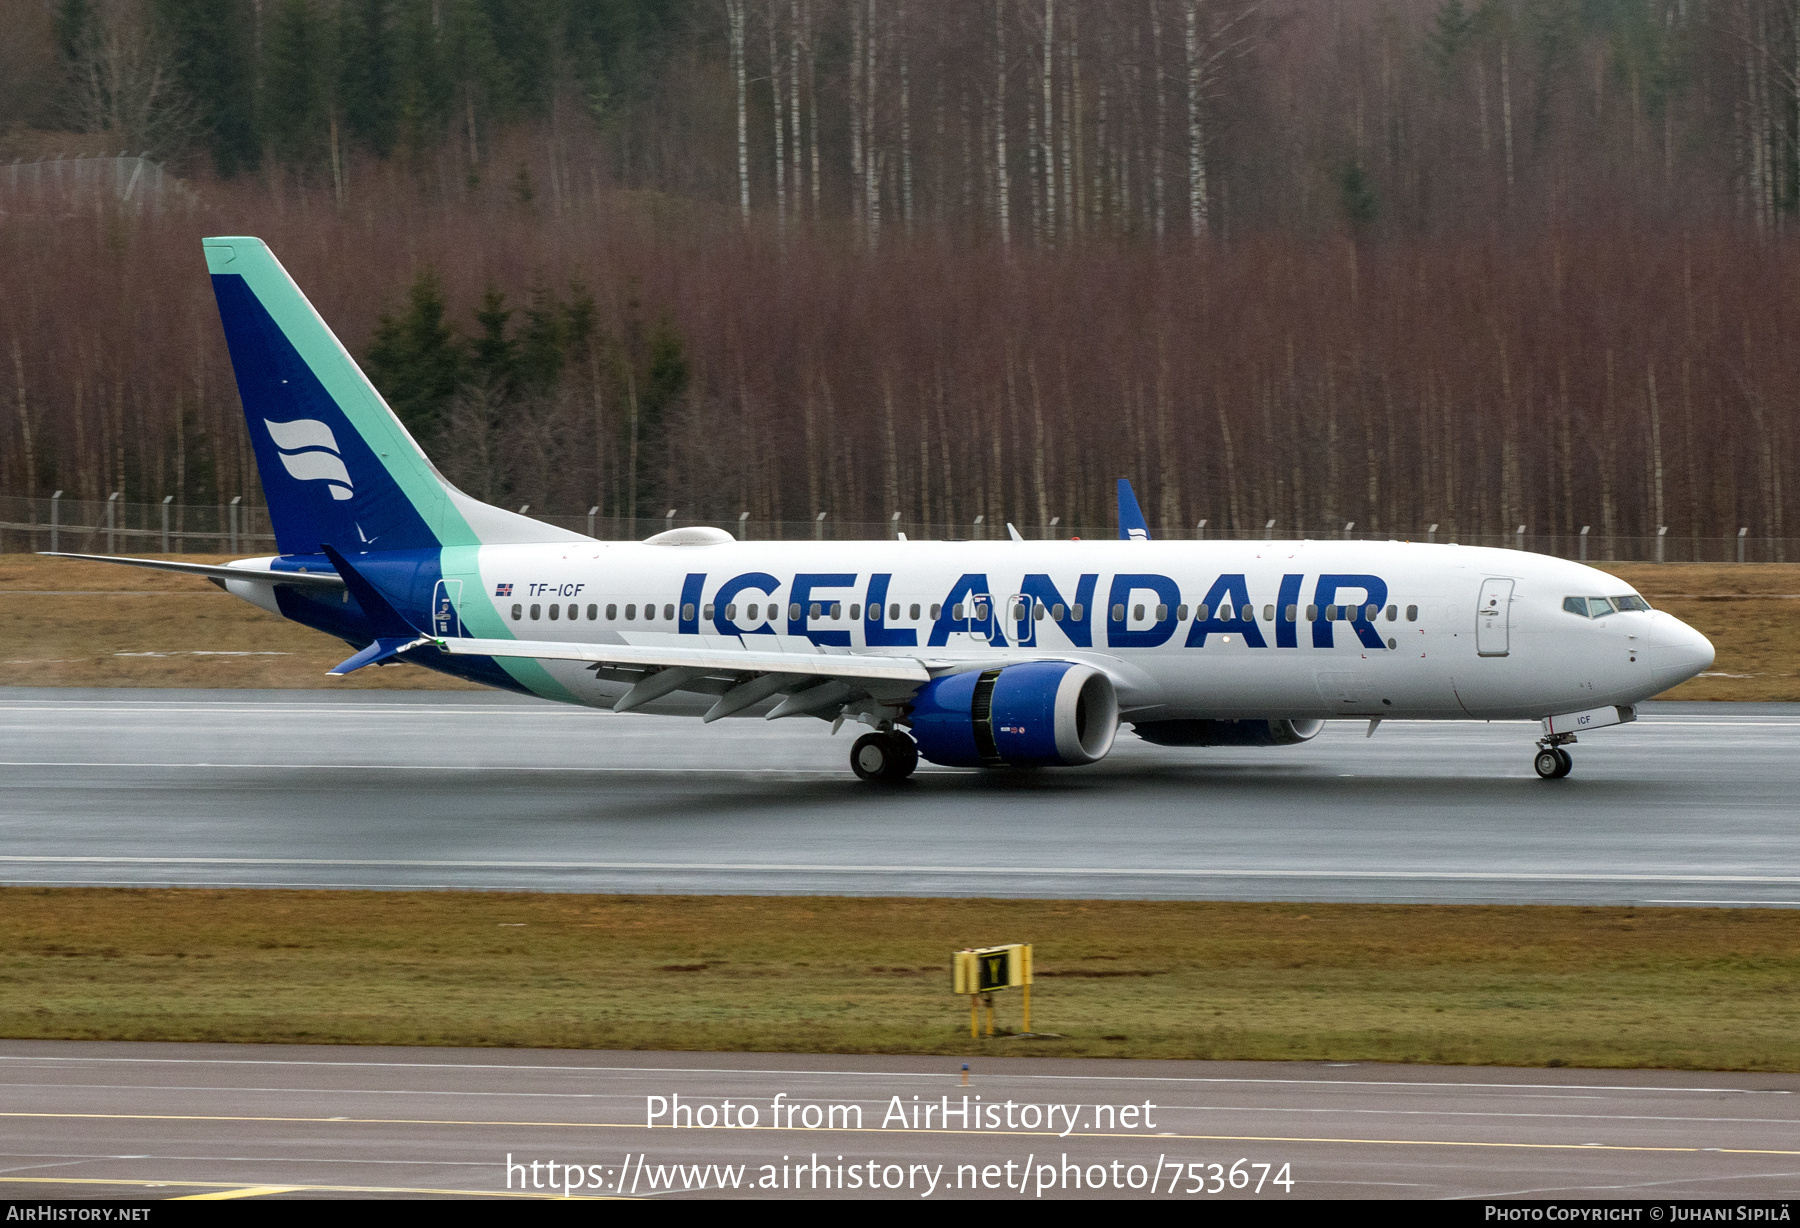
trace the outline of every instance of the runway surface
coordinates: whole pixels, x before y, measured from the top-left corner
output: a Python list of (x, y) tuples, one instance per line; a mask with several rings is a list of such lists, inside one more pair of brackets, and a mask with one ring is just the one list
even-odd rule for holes
[(492, 693), (9, 690), (0, 688), (0, 874), (6, 883), (467, 888), (700, 893), (808, 893), (1382, 901), (1800, 905), (1800, 705), (1646, 705), (1637, 724), (1583, 735), (1570, 780), (1540, 782), (1529, 769), (1534, 724), (1385, 725), (1369, 740), (1362, 722), (1339, 722), (1302, 747), (1238, 750), (1157, 748), (1124, 731), (1112, 756), (1092, 768), (995, 775), (924, 767), (901, 789), (870, 788), (848, 772), (849, 729), (834, 740), (817, 720), (698, 722), (587, 711)]
[[(547, 1195), (548, 1161), (558, 1163), (556, 1185), (581, 1194), (867, 1196), (871, 1177), (887, 1197), (1045, 1197), (1788, 1198), (1800, 1192), (1800, 1076), (1457, 1067), (976, 1058), (965, 1089), (957, 1059), (0, 1041), (0, 1198), (245, 1197), (508, 1192)], [(732, 1105), (732, 1126), (668, 1128), (678, 1097), (700, 1124)], [(963, 1096), (996, 1116), (917, 1118), (914, 1106), (963, 1108)], [(655, 1096), (667, 1107), (656, 1128), (646, 1128)]]

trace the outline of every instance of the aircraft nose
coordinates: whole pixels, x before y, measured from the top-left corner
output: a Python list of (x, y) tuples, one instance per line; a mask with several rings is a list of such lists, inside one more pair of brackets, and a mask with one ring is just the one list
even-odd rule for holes
[(1696, 676), (1715, 662), (1715, 648), (1705, 636), (1679, 619), (1665, 612), (1658, 612), (1651, 629), (1651, 662), (1654, 678), (1660, 689), (1666, 690)]

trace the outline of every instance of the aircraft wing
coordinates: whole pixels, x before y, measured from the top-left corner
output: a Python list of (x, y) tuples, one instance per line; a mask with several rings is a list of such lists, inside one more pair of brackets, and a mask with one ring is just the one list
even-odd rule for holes
[(792, 652), (762, 652), (726, 649), (643, 647), (622, 645), (445, 637), (431, 641), (438, 649), (453, 654), (581, 661), (617, 665), (757, 672), (924, 683), (932, 676), (924, 663), (915, 658)]
[(774, 652), (678, 646), (648, 646), (437, 637), (424, 641), (448, 654), (590, 662), (596, 675), (633, 685), (613, 704), (613, 711), (626, 712), (679, 690), (717, 696), (702, 720), (709, 723), (771, 698), (780, 699), (766, 719), (810, 714), (830, 719), (843, 713), (848, 705), (867, 698), (880, 703), (902, 702), (933, 676), (926, 663), (916, 658), (804, 652)]

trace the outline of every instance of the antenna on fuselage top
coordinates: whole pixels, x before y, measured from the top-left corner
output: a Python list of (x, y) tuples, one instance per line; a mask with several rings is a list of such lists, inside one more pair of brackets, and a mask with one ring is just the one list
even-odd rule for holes
[(1146, 541), (1150, 540), (1147, 523), (1128, 479), (1120, 478), (1117, 485), (1119, 539)]

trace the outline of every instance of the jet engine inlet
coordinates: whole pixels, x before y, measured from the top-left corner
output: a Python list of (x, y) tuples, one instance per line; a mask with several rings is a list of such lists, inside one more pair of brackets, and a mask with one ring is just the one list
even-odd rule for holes
[(1109, 676), (1093, 667), (1074, 662), (1028, 662), (982, 671), (970, 671), (937, 679), (922, 689), (914, 701), (910, 720), (922, 757), (944, 766), (1026, 767), (1090, 764), (1104, 757), (1112, 748), (1118, 725), (1117, 696)]

